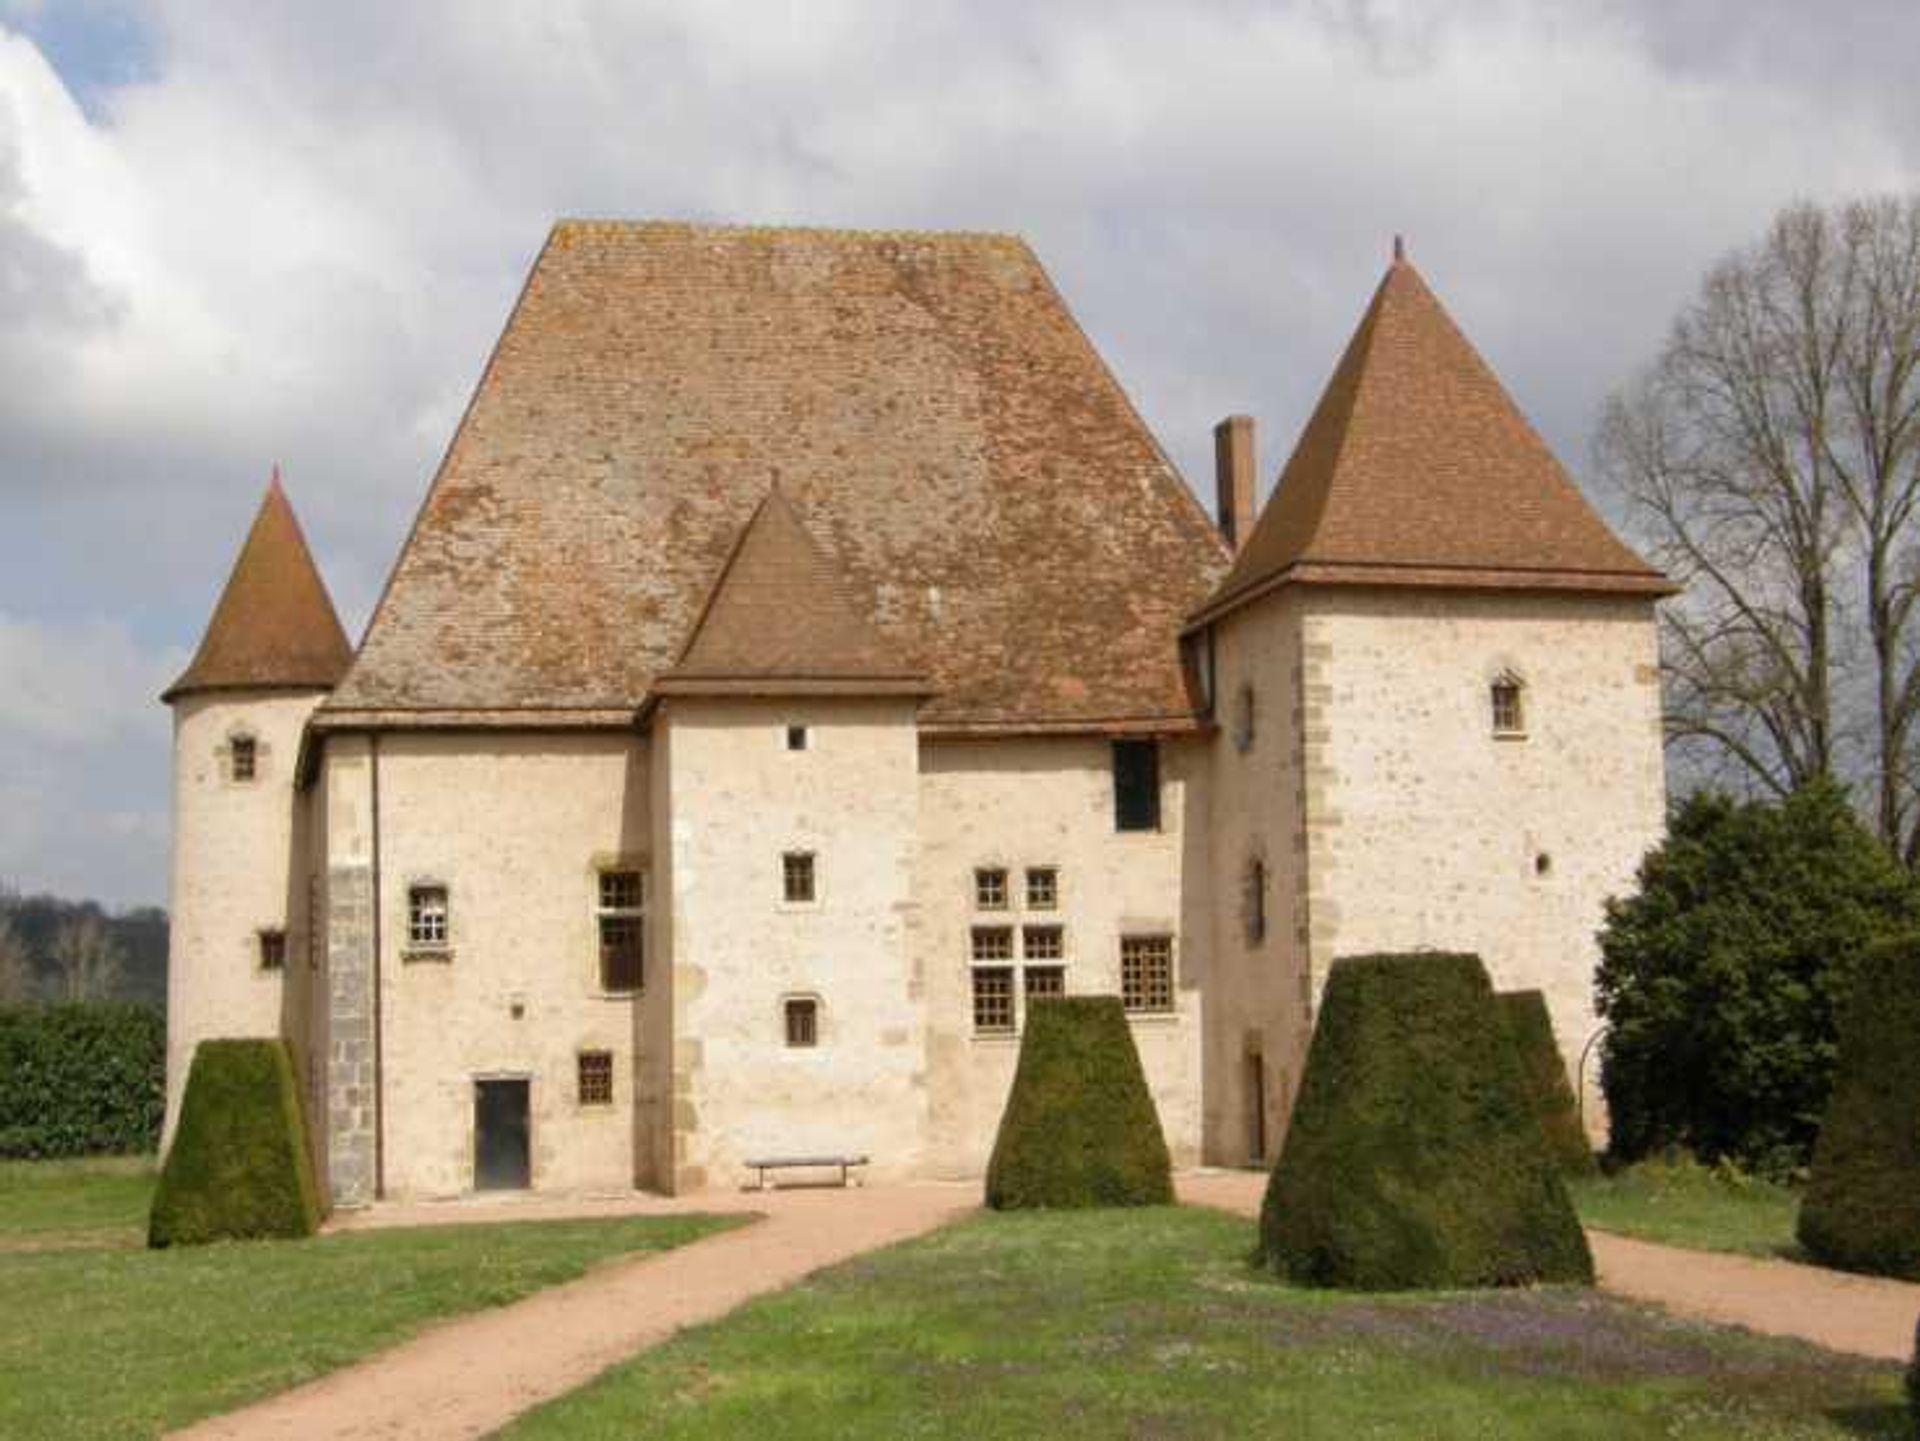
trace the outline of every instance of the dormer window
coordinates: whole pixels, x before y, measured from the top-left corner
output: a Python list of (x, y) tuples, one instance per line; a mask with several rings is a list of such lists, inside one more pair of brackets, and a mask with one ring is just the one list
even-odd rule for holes
[(1524, 688), (1520, 678), (1508, 671), (1494, 680), (1489, 688), (1492, 731), (1496, 737), (1520, 737), (1525, 735), (1525, 717)]
[(230, 779), (237, 783), (251, 783), (256, 779), (258, 772), (258, 746), (255, 737), (245, 733), (232, 736), (229, 741), (228, 759)]

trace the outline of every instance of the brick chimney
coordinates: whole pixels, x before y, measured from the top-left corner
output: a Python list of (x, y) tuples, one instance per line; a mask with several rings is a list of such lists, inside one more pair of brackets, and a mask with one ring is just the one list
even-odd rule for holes
[(1217, 519), (1220, 531), (1235, 552), (1245, 545), (1254, 521), (1255, 452), (1253, 418), (1243, 415), (1231, 415), (1220, 421), (1214, 429), (1216, 457)]

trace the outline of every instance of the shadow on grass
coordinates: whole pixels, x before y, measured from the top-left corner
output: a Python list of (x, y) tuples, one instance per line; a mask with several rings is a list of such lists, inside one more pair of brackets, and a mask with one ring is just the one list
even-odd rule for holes
[(1888, 1441), (1909, 1441), (1917, 1434), (1914, 1422), (1907, 1407), (1896, 1403), (1880, 1405), (1855, 1405), (1830, 1408), (1824, 1413), (1827, 1418), (1850, 1435), (1865, 1438), (1884, 1438)]

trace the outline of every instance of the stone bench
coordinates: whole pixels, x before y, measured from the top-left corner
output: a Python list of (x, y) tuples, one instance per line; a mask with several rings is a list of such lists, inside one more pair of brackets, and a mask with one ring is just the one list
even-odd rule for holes
[(856, 1183), (850, 1174), (853, 1169), (867, 1165), (869, 1159), (864, 1155), (833, 1155), (829, 1156), (789, 1156), (749, 1159), (744, 1164), (758, 1172), (756, 1188), (761, 1190), (774, 1189), (769, 1177), (770, 1172), (788, 1169), (839, 1169), (839, 1185), (843, 1187)]

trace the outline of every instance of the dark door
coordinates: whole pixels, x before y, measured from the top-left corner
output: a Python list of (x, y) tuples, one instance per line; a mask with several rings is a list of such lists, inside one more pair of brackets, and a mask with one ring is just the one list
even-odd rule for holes
[(477, 1080), (475, 1096), (475, 1186), (477, 1190), (526, 1189), (530, 1184), (529, 1134), (529, 1083), (525, 1080)]

